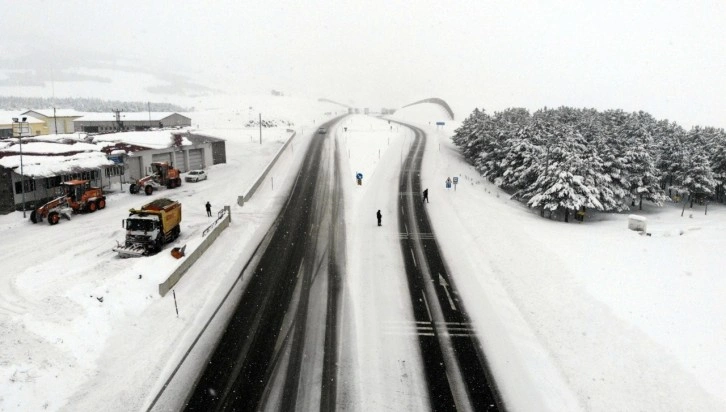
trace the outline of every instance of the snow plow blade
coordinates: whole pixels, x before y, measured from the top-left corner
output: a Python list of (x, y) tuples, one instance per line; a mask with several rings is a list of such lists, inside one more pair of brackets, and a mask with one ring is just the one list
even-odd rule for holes
[(146, 250), (143, 248), (135, 248), (118, 245), (111, 250), (118, 253), (119, 257), (125, 258), (134, 257), (140, 257), (146, 255)]

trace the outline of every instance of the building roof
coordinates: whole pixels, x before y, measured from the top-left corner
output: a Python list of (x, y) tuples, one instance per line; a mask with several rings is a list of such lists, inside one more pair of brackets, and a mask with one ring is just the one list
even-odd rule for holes
[[(120, 117), (120, 121), (147, 121), (158, 122), (175, 114), (187, 118), (187, 117), (175, 112), (121, 112)], [(78, 122), (93, 121), (105, 121), (109, 122), (116, 121), (116, 116), (114, 113), (100, 112), (98, 113), (86, 113), (80, 118), (73, 120)]]
[[(12, 119), (15, 118), (21, 119), (23, 116), (20, 111), (0, 111), (0, 125), (12, 125), (13, 122)], [(44, 123), (44, 121), (33, 117), (27, 117), (26, 121), (29, 123), (36, 124)]]
[(53, 108), (45, 109), (29, 110), (20, 114), (25, 115), (34, 115), (32, 114), (40, 115), (47, 118), (60, 117), (80, 117), (84, 114), (76, 111), (72, 109), (55, 109), (55, 114)]
[[(115, 163), (107, 158), (105, 154), (101, 152), (84, 152), (66, 156), (49, 156), (27, 155), (23, 155), (23, 172), (25, 176), (44, 177), (49, 177), (75, 171), (99, 168), (105, 166), (113, 166)], [(0, 159), (0, 166), (10, 169), (15, 169), (16, 174), (20, 172), (20, 155), (15, 156), (7, 156)]]
[[(154, 149), (159, 149), (171, 147), (174, 143), (173, 133), (169, 130), (156, 130), (152, 131), (137, 131), (103, 134), (95, 135), (93, 142), (97, 144), (102, 144), (103, 142), (118, 143), (126, 143), (126, 144), (142, 146)], [(191, 145), (192, 143), (187, 139), (185, 133), (183, 135), (182, 145)]]

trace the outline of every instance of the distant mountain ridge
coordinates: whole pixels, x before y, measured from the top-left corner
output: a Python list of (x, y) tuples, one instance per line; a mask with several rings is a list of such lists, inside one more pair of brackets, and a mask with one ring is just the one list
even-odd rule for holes
[(67, 109), (73, 109), (80, 112), (111, 112), (118, 109), (127, 112), (187, 112), (194, 111), (194, 108), (187, 108), (169, 103), (145, 102), (130, 102), (114, 100), (104, 100), (96, 98), (55, 98), (4, 96), (0, 96), (0, 110), (8, 110), (45, 109), (53, 107)]

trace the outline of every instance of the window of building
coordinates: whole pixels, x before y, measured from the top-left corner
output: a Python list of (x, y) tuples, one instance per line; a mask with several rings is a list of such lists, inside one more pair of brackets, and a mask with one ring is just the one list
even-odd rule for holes
[[(35, 181), (31, 179), (26, 179), (26, 180), (22, 182), (24, 185), (24, 192), (27, 193), (31, 192), (35, 190)], [(23, 193), (23, 189), (22, 189), (21, 182), (15, 182), (15, 194), (19, 194)]]

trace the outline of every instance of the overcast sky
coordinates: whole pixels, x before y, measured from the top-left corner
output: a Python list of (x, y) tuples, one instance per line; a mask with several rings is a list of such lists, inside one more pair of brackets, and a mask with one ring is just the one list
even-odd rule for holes
[(646, 110), (659, 118), (667, 118), (688, 126), (696, 124), (726, 127), (726, 1), (701, 2), (631, 1), (526, 2), (504, 1), (327, 1), (323, 2), (225, 1), (22, 1), (0, 0), (4, 20), (0, 42), (0, 93), (33, 96), (92, 97), (173, 102), (173, 94), (198, 95), (268, 93), (272, 88), (295, 96), (319, 97), (376, 108), (401, 106), (430, 96), (446, 99), (462, 119), (476, 106), (493, 112), (511, 106), (533, 108), (564, 106)]

